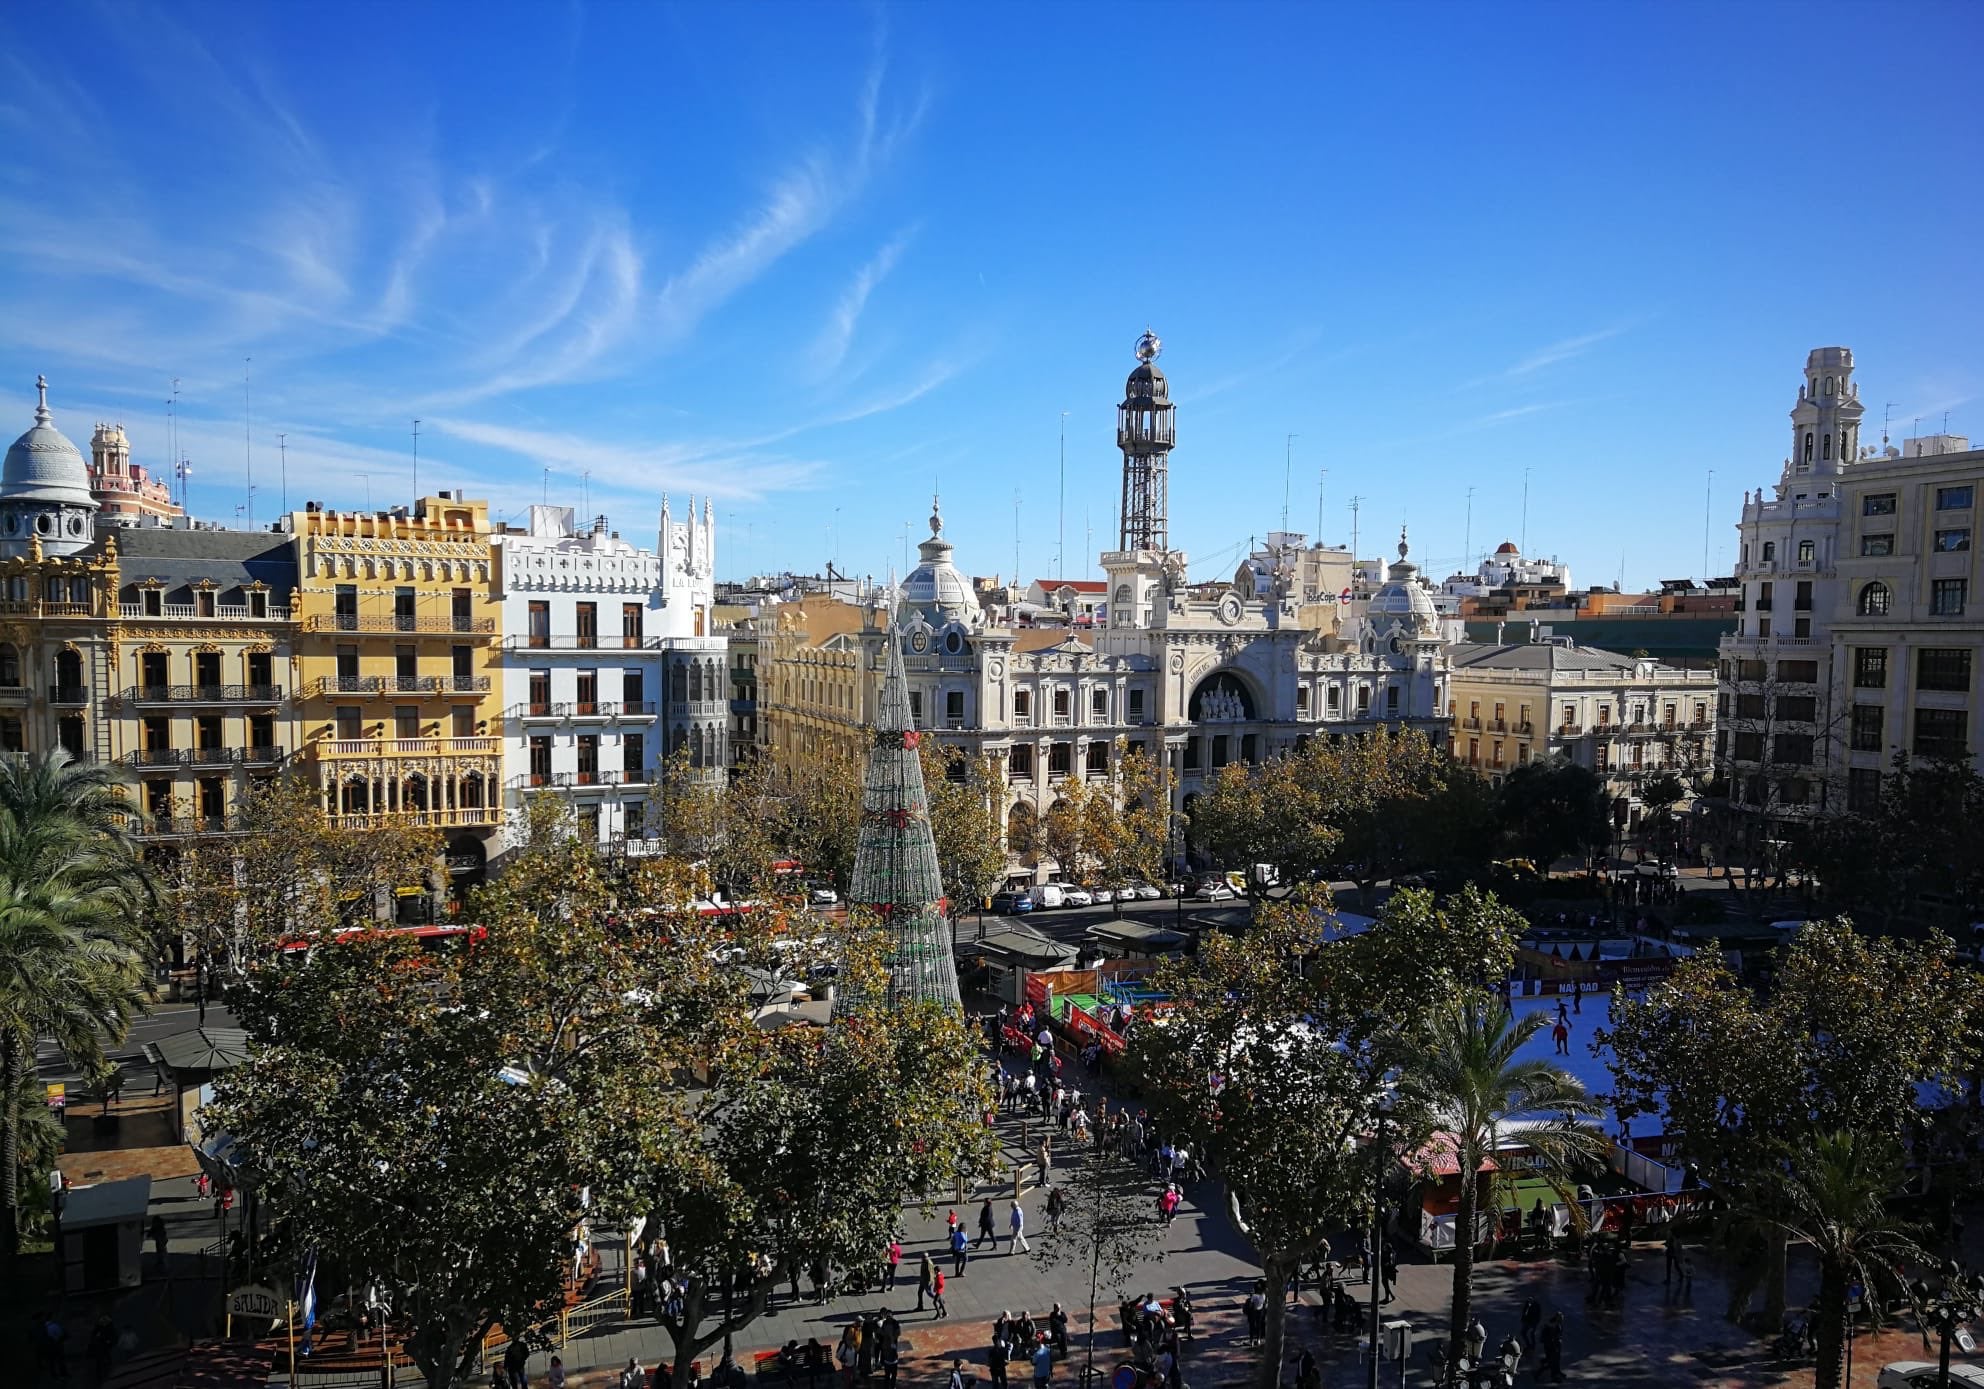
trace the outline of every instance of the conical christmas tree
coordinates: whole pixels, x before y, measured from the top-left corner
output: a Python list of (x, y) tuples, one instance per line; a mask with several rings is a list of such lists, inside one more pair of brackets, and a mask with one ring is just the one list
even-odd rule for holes
[(878, 914), (888, 935), (888, 1006), (931, 1001), (955, 1010), (961, 1007), (942, 886), (918, 751), (919, 735), (913, 724), (899, 640), (892, 629), (887, 639), (887, 666), (864, 782), (863, 811), (851, 882), (850, 902)]

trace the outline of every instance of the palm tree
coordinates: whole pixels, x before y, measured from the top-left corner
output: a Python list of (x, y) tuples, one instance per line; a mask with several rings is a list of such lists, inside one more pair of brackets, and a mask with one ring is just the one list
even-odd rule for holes
[(150, 879), (127, 825), (129, 812), (114, 771), (100, 765), (77, 763), (60, 750), (41, 758), (0, 757), (0, 1249), (10, 1256), (18, 1249), (24, 1091), (33, 1063), (36, 1037), (47, 1035), (86, 1066), (102, 1055), (105, 1043), (120, 1041), (148, 992), (140, 913), (150, 899)]
[(1808, 1240), (1819, 1260), (1820, 1280), (1812, 1328), (1817, 1347), (1816, 1389), (1840, 1389), (1849, 1316), (1848, 1291), (1856, 1276), (1870, 1295), (1876, 1287), (1873, 1272), (1929, 1258), (1901, 1224), (1890, 1217), (1885, 1204), (1901, 1184), (1901, 1155), (1896, 1141), (1890, 1135), (1848, 1130), (1819, 1136), (1795, 1149), (1784, 1149), (1768, 1178), (1777, 1212), (1768, 1219), (1788, 1236)]
[(1568, 1193), (1577, 1171), (1599, 1163), (1605, 1144), (1600, 1133), (1577, 1120), (1600, 1112), (1578, 1080), (1547, 1060), (1518, 1060), (1518, 1053), (1548, 1019), (1541, 1010), (1516, 1019), (1504, 1002), (1465, 999), (1438, 1011), (1431, 1028), (1404, 1071), (1405, 1085), (1428, 1106), (1437, 1127), (1451, 1139), (1461, 1181), (1456, 1226), (1451, 1323), (1447, 1364), (1458, 1367), (1471, 1317), (1471, 1275), (1481, 1193), (1481, 1168), (1494, 1156), (1504, 1127), (1519, 1121), (1521, 1144), (1535, 1156), (1534, 1166), (1525, 1171)]

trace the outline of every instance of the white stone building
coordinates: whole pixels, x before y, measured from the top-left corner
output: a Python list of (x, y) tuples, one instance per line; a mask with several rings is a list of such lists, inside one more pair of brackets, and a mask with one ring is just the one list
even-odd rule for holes
[(1745, 494), (1739, 529), (1739, 628), (1720, 645), (1716, 765), (1725, 776), (1735, 841), (1754, 851), (1794, 838), (1813, 815), (1874, 806), (1882, 775), (1896, 757), (1977, 759), (1973, 725), (1984, 646), (1984, 612), (1969, 603), (1979, 584), (1974, 530), (1978, 495), (1984, 491), (1984, 454), (1958, 435), (1861, 446), (1861, 406), (1850, 349), (1829, 346), (1810, 352), (1793, 411), (1793, 449), (1773, 490)]
[(646, 841), (653, 832), (652, 803), (664, 764), (675, 747), (686, 747), (694, 767), (724, 767), (729, 715), (724, 638), (712, 634), (714, 518), (707, 501), (702, 516), (675, 523), (664, 499), (656, 552), (621, 539), (600, 517), (581, 530), (571, 508), (532, 505), (526, 527), (500, 532), (499, 596), (503, 604), (503, 666), (506, 803), (515, 809), (534, 790), (554, 790), (569, 801), (584, 832), (601, 841)]

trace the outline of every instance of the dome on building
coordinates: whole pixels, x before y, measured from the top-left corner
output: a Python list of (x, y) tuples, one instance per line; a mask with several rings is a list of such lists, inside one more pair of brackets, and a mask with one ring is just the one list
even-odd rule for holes
[(933, 511), (930, 518), (931, 536), (919, 545), (920, 562), (903, 581), (901, 593), (904, 606), (921, 611), (934, 622), (950, 619), (975, 625), (981, 614), (970, 581), (952, 562), (954, 547), (941, 537), (942, 523), (940, 511), (933, 498)]
[(1516, 544), (1510, 541), (1504, 541), (1495, 551), (1496, 556), (1518, 557), (1520, 552)]
[(37, 381), (39, 401), (35, 414), (35, 424), (8, 448), (0, 478), (0, 499), (50, 502), (94, 508), (96, 504), (92, 496), (89, 465), (76, 445), (54, 427), (46, 398), (46, 381), (44, 376)]
[(1388, 567), (1387, 581), (1373, 593), (1367, 604), (1367, 617), (1375, 625), (1387, 618), (1395, 618), (1409, 625), (1416, 623), (1424, 630), (1431, 630), (1437, 623), (1437, 614), (1431, 595), (1419, 578), (1419, 567), (1408, 560), (1409, 547), (1403, 529), (1398, 547), (1399, 560)]

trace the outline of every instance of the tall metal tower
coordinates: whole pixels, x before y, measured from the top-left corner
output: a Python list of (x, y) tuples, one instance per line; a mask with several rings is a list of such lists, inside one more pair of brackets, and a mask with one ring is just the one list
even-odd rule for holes
[(918, 748), (920, 735), (914, 726), (899, 639), (892, 622), (887, 637), (887, 665), (864, 781), (862, 815), (851, 881), (850, 902), (874, 910), (888, 933), (888, 980), (886, 1004), (892, 1009), (911, 1003), (935, 1003), (954, 1011), (962, 1008)]
[(1147, 329), (1134, 346), (1139, 365), (1129, 374), (1125, 398), (1118, 411), (1118, 445), (1124, 456), (1119, 550), (1168, 551), (1168, 457), (1175, 441), (1174, 407), (1168, 397), (1168, 382), (1155, 362), (1163, 347), (1159, 338)]

